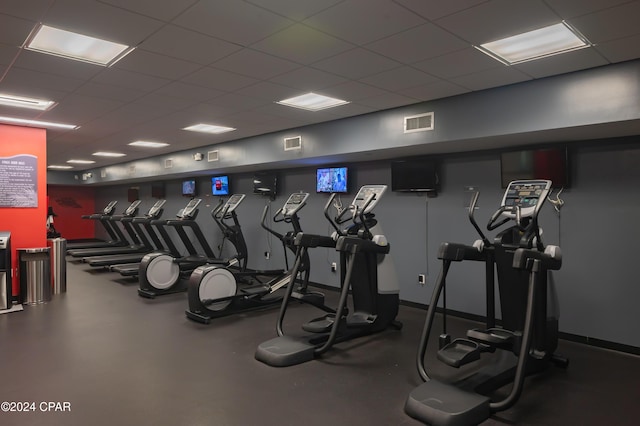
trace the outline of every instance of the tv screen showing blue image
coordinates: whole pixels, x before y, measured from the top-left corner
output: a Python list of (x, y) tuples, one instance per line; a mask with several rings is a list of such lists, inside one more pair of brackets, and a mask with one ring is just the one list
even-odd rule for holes
[(217, 176), (211, 178), (212, 184), (212, 195), (217, 196), (229, 195), (229, 179), (227, 175)]
[(194, 197), (196, 194), (196, 184), (195, 180), (186, 180), (182, 182), (182, 194), (183, 196), (187, 196)]
[(316, 190), (319, 193), (345, 193), (348, 191), (347, 180), (347, 167), (333, 167), (331, 168), (325, 168), (317, 169)]

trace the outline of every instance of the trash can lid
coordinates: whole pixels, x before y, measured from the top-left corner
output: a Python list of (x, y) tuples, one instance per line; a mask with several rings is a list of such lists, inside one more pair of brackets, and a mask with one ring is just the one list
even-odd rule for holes
[(34, 253), (47, 252), (49, 251), (49, 247), (39, 247), (37, 248), (26, 248), (18, 249), (18, 251), (29, 253)]

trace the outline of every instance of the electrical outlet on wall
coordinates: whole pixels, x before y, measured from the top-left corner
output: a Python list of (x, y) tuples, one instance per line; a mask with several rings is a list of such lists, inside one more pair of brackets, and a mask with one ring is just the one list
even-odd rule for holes
[(418, 274), (418, 284), (422, 286), (424, 286), (426, 283), (426, 275), (424, 274)]
[(331, 270), (332, 272), (336, 272), (337, 270), (337, 266), (336, 262), (332, 262), (331, 265)]
[(269, 251), (265, 251), (264, 253), (265, 259), (269, 260), (270, 258), (270, 253)]

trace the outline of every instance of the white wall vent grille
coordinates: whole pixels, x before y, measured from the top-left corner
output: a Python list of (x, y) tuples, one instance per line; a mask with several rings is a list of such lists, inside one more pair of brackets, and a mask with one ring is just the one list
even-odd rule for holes
[(173, 164), (172, 159), (165, 159), (164, 163), (164, 167), (165, 169), (169, 169), (173, 167)]
[(102, 169), (101, 172), (101, 178), (106, 178), (107, 176), (107, 171), (104, 169)]
[(404, 118), (404, 133), (409, 133), (421, 131), (426, 131), (434, 129), (434, 115), (433, 111), (428, 113), (405, 117)]
[(301, 149), (302, 142), (301, 141), (301, 136), (295, 136), (297, 137), (285, 138), (284, 139), (284, 149), (285, 151)]
[(219, 159), (219, 150), (215, 150), (211, 151), (208, 151), (207, 156), (207, 161), (209, 162), (218, 161)]

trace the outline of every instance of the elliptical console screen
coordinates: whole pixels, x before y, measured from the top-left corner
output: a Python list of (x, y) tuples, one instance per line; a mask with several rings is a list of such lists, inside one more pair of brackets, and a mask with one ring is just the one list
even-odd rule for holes
[(192, 199), (183, 210), (182, 213), (182, 218), (187, 218), (191, 217), (198, 206), (202, 200), (200, 199)]
[(352, 206), (361, 209), (364, 205), (371, 195), (374, 195), (373, 201), (371, 201), (367, 207), (364, 213), (369, 213), (377, 204), (379, 200), (385, 191), (387, 187), (386, 185), (366, 185), (361, 187), (353, 201)]
[(226, 211), (228, 213), (234, 211), (237, 207), (242, 202), (245, 197), (245, 194), (234, 194), (228, 199), (223, 208), (222, 211)]
[[(520, 213), (523, 217), (532, 215), (541, 197), (546, 196), (551, 186), (551, 181), (545, 180), (523, 180), (519, 181), (514, 181), (510, 183), (505, 193), (503, 200), (502, 205), (508, 207), (520, 207)], [(509, 215), (510, 213), (504, 213)]]
[(285, 216), (290, 216), (297, 212), (302, 207), (309, 196), (309, 193), (295, 193), (290, 196), (282, 209), (282, 214)]

